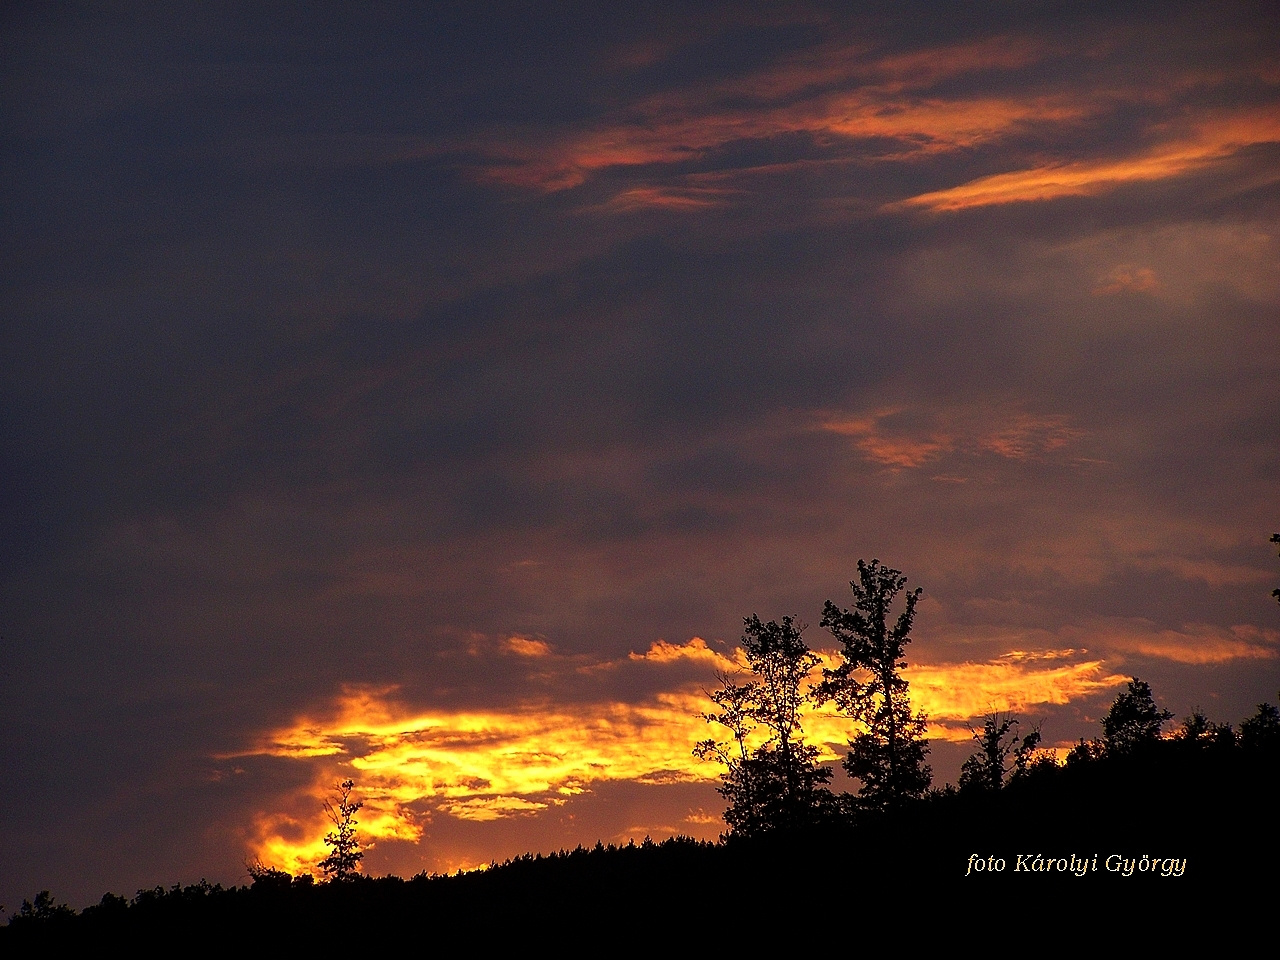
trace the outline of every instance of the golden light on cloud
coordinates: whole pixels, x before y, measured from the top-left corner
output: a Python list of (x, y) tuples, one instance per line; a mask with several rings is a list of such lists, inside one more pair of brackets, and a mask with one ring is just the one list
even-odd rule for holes
[[(397, 688), (348, 688), (317, 717), (306, 717), (268, 734), (247, 754), (313, 761), (320, 770), (308, 791), (318, 814), (306, 822), (270, 812), (259, 816), (251, 844), (253, 857), (288, 870), (312, 869), (325, 852), (321, 839), (328, 826), (318, 810), (342, 770), (354, 768), (364, 809), (360, 818), (361, 833), (373, 844), (385, 839), (418, 840), (425, 819), (440, 815), (481, 822), (540, 813), (606, 780), (660, 783), (703, 781), (718, 777), (718, 770), (693, 758), (692, 745), (707, 734), (700, 712), (707, 706), (700, 682), (686, 682), (631, 703), (612, 700), (581, 703), (533, 701), (498, 710), (426, 711), (412, 709), (397, 700)], [(658, 641), (645, 652), (620, 661), (585, 665), (569, 657), (555, 660), (566, 679), (589, 670), (615, 669), (626, 662), (655, 670), (691, 664), (702, 677), (737, 669), (737, 663), (696, 637), (684, 645)], [(537, 661), (540, 670), (554, 654), (545, 642), (512, 636), (502, 646), (513, 654)]]
[(1049, 164), (980, 178), (962, 185), (913, 197), (891, 206), (922, 208), (937, 212), (959, 211), (968, 208), (1009, 203), (1050, 200), (1070, 196), (1092, 196), (1128, 183), (1148, 182), (1181, 176), (1229, 157), (1250, 146), (1280, 142), (1280, 117), (1273, 111), (1261, 111), (1251, 115), (1207, 120), (1187, 135), (1126, 158)]
[(518, 636), (512, 636), (507, 639), (506, 644), (508, 650), (520, 656), (527, 657), (544, 657), (550, 655), (550, 646), (544, 641)]
[(1099, 658), (1080, 659), (1077, 651), (1048, 651), (1041, 653), (1016, 651), (988, 662), (914, 666), (911, 672), (912, 693), (919, 705), (932, 720), (944, 725), (981, 716), (993, 711), (1026, 714), (1044, 705), (1060, 705), (1106, 692), (1123, 685), (1130, 678), (1107, 670), (1105, 661)]
[(440, 809), (460, 819), (483, 822), (495, 820), (509, 816), (540, 811), (548, 807), (547, 803), (532, 801), (517, 797), (493, 797), (491, 798), (475, 798), (442, 804)]
[[(256, 817), (249, 855), (293, 873), (313, 869), (327, 851), (321, 839), (329, 827), (320, 805), (338, 779), (351, 774), (365, 805), (358, 820), (367, 848), (389, 840), (417, 842), (433, 818), (446, 817), (477, 823), (545, 815), (606, 780), (658, 785), (715, 781), (721, 768), (693, 757), (693, 744), (712, 733), (702, 715), (711, 706), (705, 691), (717, 685), (716, 674), (742, 675), (746, 664), (741, 650), (718, 651), (698, 637), (682, 644), (658, 640), (645, 651), (621, 659), (584, 663), (579, 658), (559, 657), (546, 642), (512, 636), (496, 648), (530, 660), (530, 669), (558, 671), (567, 691), (585, 678), (627, 669), (667, 684), (630, 702), (613, 697), (577, 702), (570, 698), (529, 700), (500, 709), (424, 710), (403, 702), (397, 687), (348, 688), (317, 714), (265, 734), (249, 754), (310, 763), (315, 776), (291, 809), (315, 811), (304, 817), (268, 811)], [(987, 663), (915, 664), (907, 671), (915, 704), (930, 716), (929, 737), (967, 741), (969, 720), (994, 710), (1029, 713), (1039, 706), (1062, 703), (1108, 691), (1129, 679), (1107, 670), (1103, 661), (1070, 649), (1011, 652)], [(829, 704), (810, 710), (804, 721), (806, 739), (820, 749), (822, 762), (837, 762), (856, 726)], [(828, 666), (838, 662), (835, 651), (819, 651)]]
[(632, 661), (647, 661), (653, 663), (671, 663), (681, 661), (701, 662), (725, 672), (747, 669), (746, 660), (740, 649), (735, 648), (733, 657), (721, 654), (710, 648), (702, 638), (694, 637), (686, 644), (674, 644), (664, 640), (655, 641), (644, 654), (630, 653), (627, 658)]

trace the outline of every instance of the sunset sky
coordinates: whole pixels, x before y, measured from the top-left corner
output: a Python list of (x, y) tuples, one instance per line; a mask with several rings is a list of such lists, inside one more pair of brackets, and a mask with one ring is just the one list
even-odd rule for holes
[[(1268, 537), (1280, 529), (1280, 10), (1268, 3), (1121, 4), (480, 4), (463, 16), (416, 5), (6, 4), (0, 19), (0, 716), (4, 729), (0, 897), (6, 916), (44, 887), (76, 907), (157, 884), (247, 881), (246, 860), (303, 871), (323, 855), (323, 800), (341, 778), (356, 780), (367, 873), (451, 871), (530, 851), (724, 830), (716, 767), (692, 757), (718, 673), (738, 669), (743, 618), (796, 616), (811, 647), (834, 659), (836, 641), (818, 625), (825, 599), (849, 607), (858, 558), (878, 558), (923, 589), (905, 675), (929, 722), (935, 783), (954, 782), (984, 712), (1014, 710), (1059, 749), (1101, 732), (1098, 720), (1131, 675), (1149, 681), (1163, 708), (1237, 723), (1280, 690), (1280, 559)], [(835, 762), (853, 728), (831, 711), (811, 715), (805, 733)]]

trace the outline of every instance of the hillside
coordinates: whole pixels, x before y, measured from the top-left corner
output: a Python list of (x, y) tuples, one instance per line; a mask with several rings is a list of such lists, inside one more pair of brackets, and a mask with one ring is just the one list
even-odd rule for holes
[(683, 838), (520, 857), (483, 871), (448, 876), (384, 877), (325, 883), (269, 872), (243, 888), (199, 885), (142, 891), (131, 899), (110, 895), (78, 914), (47, 901), (31, 905), (0, 932), (0, 943), (33, 945), (64, 941), (166, 945), (186, 942), (217, 946), (303, 942), (341, 951), (371, 940), (440, 937), (472, 944), (531, 943), (598, 934), (650, 940), (752, 929), (767, 938), (825, 926), (852, 912), (867, 923), (876, 910), (895, 923), (914, 911), (936, 923), (981, 919), (1010, 922), (1020, 910), (1056, 916), (1118, 912), (1135, 920), (1170, 917), (1191, 928), (1229, 918), (1235, 927), (1262, 919), (1241, 907), (1272, 887), (1270, 871), (1280, 851), (1274, 820), (1276, 751), (1168, 740), (1134, 756), (1093, 758), (1016, 780), (998, 793), (944, 792), (892, 814), (864, 815), (824, 826), (707, 843)]

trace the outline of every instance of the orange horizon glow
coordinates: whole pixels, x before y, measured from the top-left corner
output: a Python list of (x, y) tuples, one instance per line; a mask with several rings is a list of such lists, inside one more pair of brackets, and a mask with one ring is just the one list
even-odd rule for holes
[[(321, 839), (330, 828), (321, 807), (337, 779), (353, 775), (365, 806), (358, 819), (367, 848), (391, 840), (419, 843), (433, 818), (446, 817), (479, 823), (547, 814), (604, 781), (662, 784), (715, 781), (722, 769), (692, 756), (695, 742), (720, 732), (702, 719), (718, 674), (742, 674), (746, 662), (740, 648), (720, 653), (698, 637), (682, 644), (660, 641), (621, 660), (587, 663), (557, 656), (546, 642), (512, 637), (504, 645), (513, 652), (572, 677), (630, 667), (651, 670), (691, 669), (671, 687), (630, 703), (611, 699), (583, 702), (529, 701), (501, 710), (424, 711), (400, 700), (396, 687), (348, 687), (320, 711), (264, 735), (254, 747), (235, 756), (265, 756), (312, 764), (314, 777), (294, 799), (289, 809), (315, 811), (305, 816), (269, 810), (257, 814), (248, 844), (250, 858), (292, 873), (313, 871), (327, 851)], [(1106, 669), (1103, 659), (1070, 650), (1014, 651), (986, 663), (914, 664), (907, 670), (914, 706), (928, 715), (928, 738), (960, 742), (971, 738), (970, 721), (992, 711), (1027, 714), (1042, 706), (1064, 704), (1121, 686), (1129, 678)], [(806, 712), (803, 734), (825, 764), (837, 762), (858, 726), (827, 704)], [(687, 825), (702, 825), (708, 814), (690, 810)], [(819, 651), (826, 666), (839, 661), (835, 651)]]

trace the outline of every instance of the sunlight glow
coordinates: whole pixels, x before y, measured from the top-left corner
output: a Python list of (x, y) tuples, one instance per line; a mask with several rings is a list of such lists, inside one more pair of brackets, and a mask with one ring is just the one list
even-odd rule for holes
[[(315, 810), (309, 818), (269, 811), (258, 814), (250, 841), (251, 856), (291, 872), (313, 869), (326, 850), (320, 838), (330, 829), (320, 806), (338, 778), (353, 775), (361, 801), (360, 832), (368, 848), (387, 840), (418, 842), (434, 816), (481, 823), (545, 815), (600, 783), (611, 780), (662, 785), (716, 780), (721, 768), (693, 757), (694, 743), (722, 731), (711, 729), (701, 715), (711, 707), (705, 691), (718, 685), (716, 675), (743, 675), (746, 661), (740, 648), (720, 653), (698, 637), (682, 644), (658, 640), (642, 653), (591, 663), (557, 655), (547, 643), (513, 637), (500, 646), (529, 662), (531, 671), (559, 670), (566, 690), (586, 676), (606, 677), (619, 670), (663, 671), (668, 687), (633, 700), (530, 699), (502, 709), (445, 711), (414, 708), (396, 687), (350, 687), (315, 714), (268, 733), (246, 754), (312, 764), (312, 784), (293, 800), (290, 810)], [(914, 703), (928, 715), (930, 737), (959, 741), (971, 738), (967, 723), (993, 709), (1026, 713), (1043, 704), (1061, 704), (1110, 690), (1128, 680), (1072, 649), (1015, 651), (987, 663), (913, 664), (907, 671)], [(828, 704), (809, 710), (804, 721), (804, 737), (819, 748), (821, 762), (837, 763), (857, 727)], [(818, 650), (825, 666), (837, 665), (837, 653)]]

